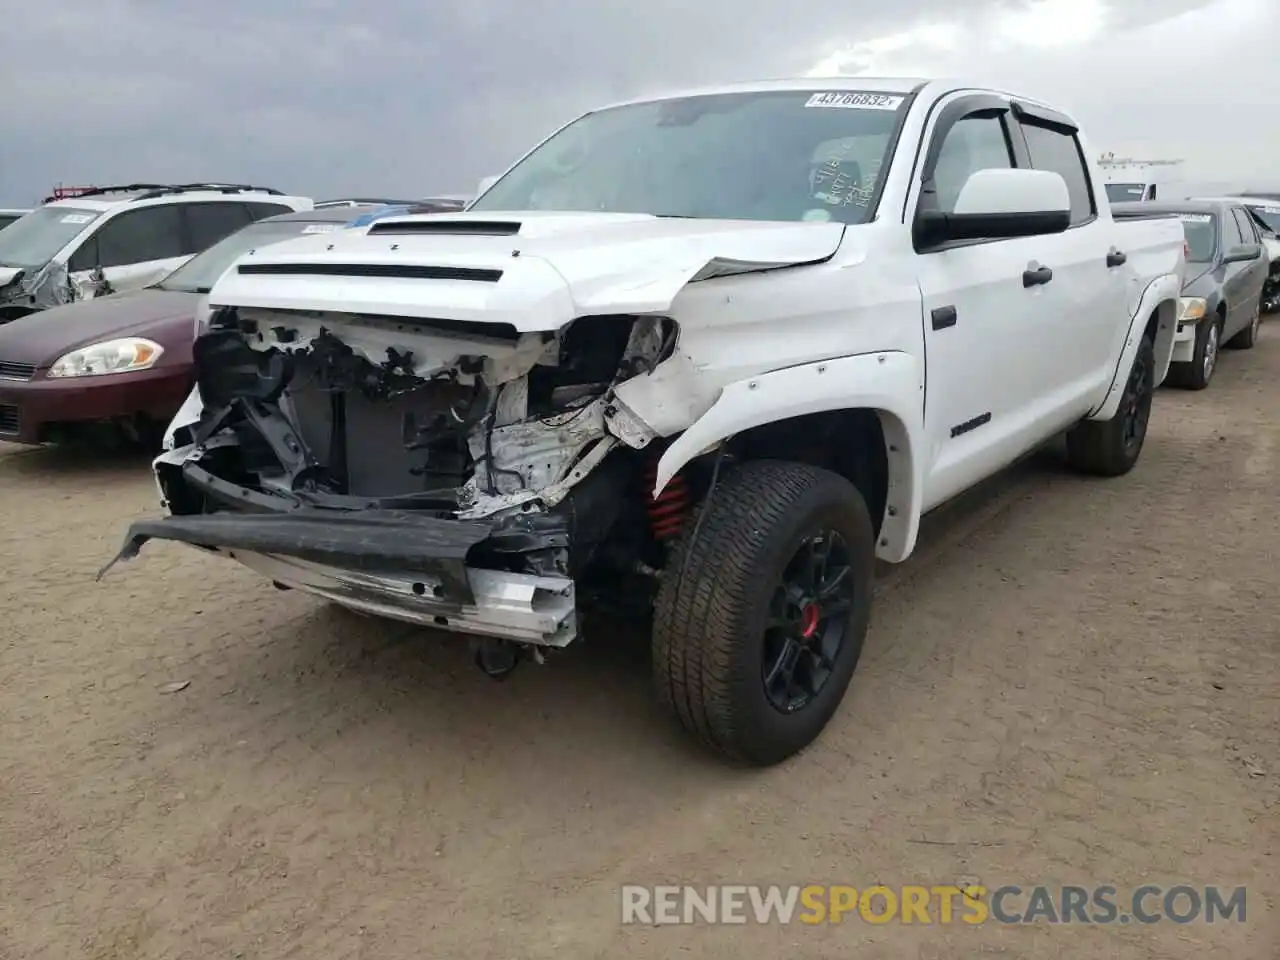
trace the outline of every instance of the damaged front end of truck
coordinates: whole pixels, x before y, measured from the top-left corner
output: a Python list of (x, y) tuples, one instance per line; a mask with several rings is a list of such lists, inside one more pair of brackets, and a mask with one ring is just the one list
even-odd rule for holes
[(176, 432), (174, 448), (156, 460), (157, 477), (170, 517), (133, 524), (122, 556), (129, 557), (151, 538), (176, 540), (225, 552), (281, 585), (301, 588), (365, 612), (528, 643), (562, 646), (577, 635), (577, 585), (604, 571), (621, 579), (655, 558), (643, 469), (652, 433), (626, 412), (612, 388), (664, 361), (674, 348), (677, 327), (669, 318), (613, 315), (578, 318), (561, 331), (520, 334), (501, 325), (414, 323), (423, 352), (397, 348), (406, 318), (309, 316), (223, 307), (194, 346), (201, 416)]
[[(578, 217), (496, 223), (461, 216), (376, 223), (366, 235), (303, 239), (245, 256), (215, 287), (208, 324), (193, 344), (197, 386), (153, 467), (168, 516), (134, 522), (115, 561), (132, 558), (152, 538), (176, 541), (222, 553), (257, 571), (280, 587), (299, 589), (362, 612), (471, 634), (489, 644), (562, 647), (580, 635), (579, 610), (587, 596), (648, 610), (656, 572), (713, 470), (708, 455), (696, 459), (656, 490), (657, 459), (670, 440), (714, 403), (718, 394), (681, 350), (671, 302), (689, 282), (817, 262), (832, 254), (841, 232), (826, 225), (773, 225), (719, 232), (729, 257), (708, 256), (698, 225), (627, 216), (591, 217), (587, 228), (627, 232), (632, 260), (604, 257), (575, 237), (557, 263), (511, 245), (515, 233), (550, 250), (563, 231), (579, 231)], [(625, 401), (639, 384), (656, 429)]]

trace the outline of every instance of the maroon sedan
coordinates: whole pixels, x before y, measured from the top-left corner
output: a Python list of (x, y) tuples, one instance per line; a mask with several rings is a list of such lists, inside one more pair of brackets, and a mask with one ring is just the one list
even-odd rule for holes
[(160, 282), (147, 288), (73, 303), (25, 316), (0, 326), (0, 440), (32, 445), (94, 438), (123, 438), (158, 447), (165, 429), (193, 386), (192, 349), (196, 313), (213, 284), (238, 257), (254, 248), (304, 234), (340, 229), (366, 209), (345, 207), (291, 213), (256, 221), (196, 256)]

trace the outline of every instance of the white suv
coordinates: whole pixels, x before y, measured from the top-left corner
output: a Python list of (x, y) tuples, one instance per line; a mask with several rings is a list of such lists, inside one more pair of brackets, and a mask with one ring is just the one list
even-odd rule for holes
[(74, 197), (53, 201), (30, 212), (0, 232), (0, 323), (61, 303), (144, 287), (163, 278), (194, 255), (251, 222), (273, 215), (314, 208), (313, 199), (287, 196), (276, 190), (242, 185), (201, 183), (176, 185), (142, 184), (93, 188)]

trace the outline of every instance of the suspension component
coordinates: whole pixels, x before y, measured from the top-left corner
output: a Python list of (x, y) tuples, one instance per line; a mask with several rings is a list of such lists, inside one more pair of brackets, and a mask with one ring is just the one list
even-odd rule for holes
[(655, 499), (651, 492), (656, 481), (659, 455), (655, 455), (649, 460), (645, 475), (646, 481), (647, 510), (652, 534), (655, 540), (664, 541), (677, 537), (682, 531), (691, 506), (691, 492), (684, 476), (680, 473), (675, 474)]

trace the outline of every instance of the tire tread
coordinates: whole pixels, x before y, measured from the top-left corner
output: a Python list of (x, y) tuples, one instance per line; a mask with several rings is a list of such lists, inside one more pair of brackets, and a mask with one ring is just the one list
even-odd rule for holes
[(724, 475), (710, 499), (699, 506), (687, 522), (687, 534), (672, 553), (655, 605), (652, 652), (655, 687), (660, 702), (699, 742), (736, 761), (769, 762), (748, 744), (733, 701), (735, 687), (746, 679), (735, 673), (735, 650), (745, 629), (750, 630), (749, 613), (760, 588), (760, 567), (788, 513), (812, 498), (854, 497), (865, 515), (866, 509), (855, 488), (840, 475), (801, 463), (762, 460), (749, 462)]

